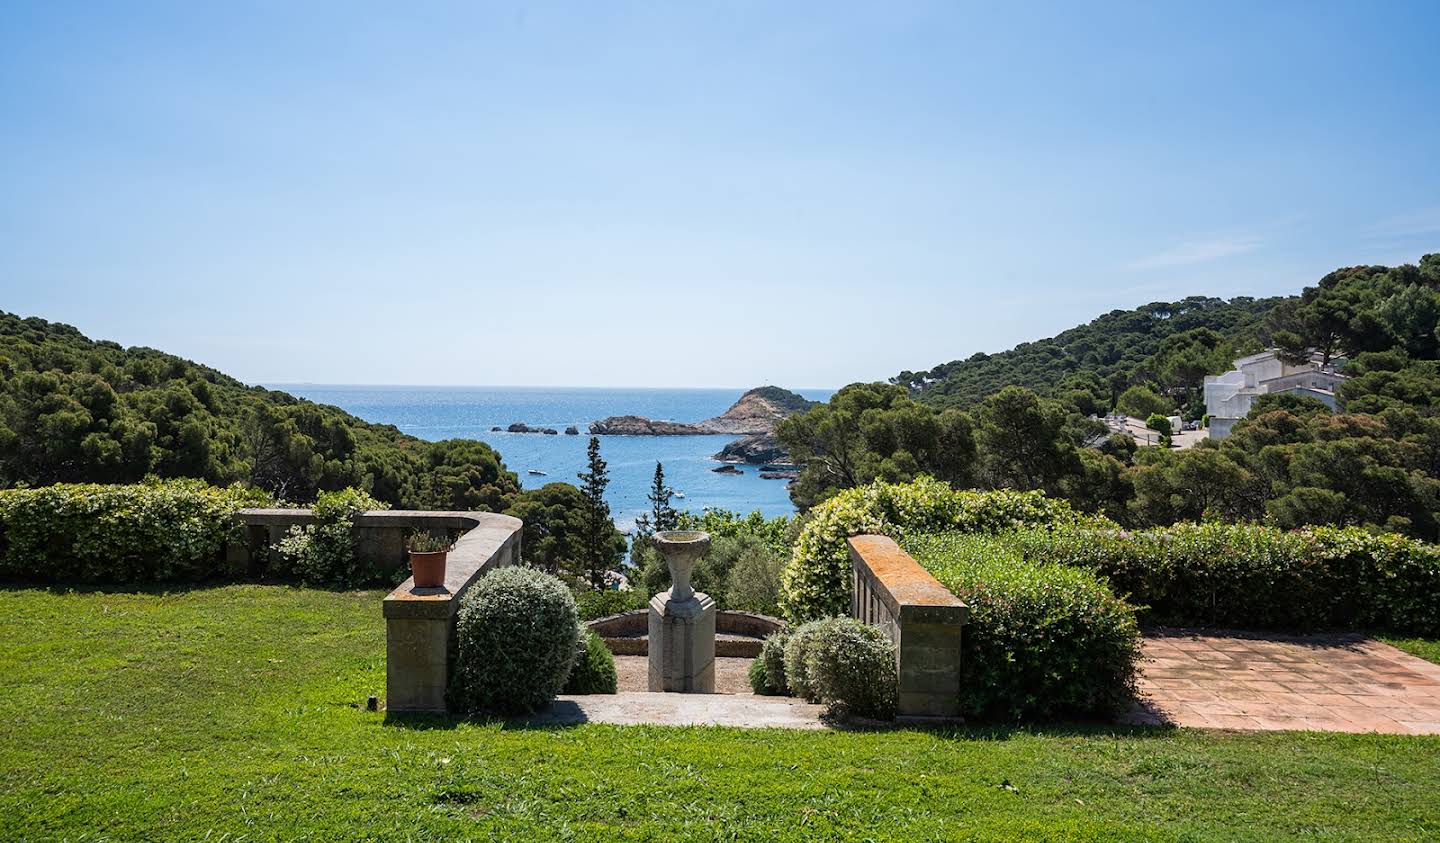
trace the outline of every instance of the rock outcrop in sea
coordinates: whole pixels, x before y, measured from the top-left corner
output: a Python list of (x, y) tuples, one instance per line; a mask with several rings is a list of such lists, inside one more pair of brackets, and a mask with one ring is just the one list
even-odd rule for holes
[(640, 416), (628, 415), (608, 417), (590, 424), (590, 433), (598, 435), (689, 435), (730, 434), (740, 436), (755, 434), (772, 434), (776, 423), (784, 417), (807, 409), (815, 403), (780, 387), (764, 386), (747, 391), (732, 406), (719, 416), (696, 423), (688, 423), (648, 419)]
[(732, 406), (719, 416), (696, 423), (655, 420), (633, 415), (614, 416), (590, 423), (589, 431), (596, 435), (702, 435), (725, 434), (742, 436), (712, 458), (725, 462), (758, 464), (788, 461), (788, 456), (773, 435), (776, 423), (787, 416), (807, 410), (816, 403), (788, 390), (772, 386), (763, 386), (746, 391)]
[(773, 434), (759, 433), (745, 436), (728, 444), (711, 458), (728, 463), (762, 464), (777, 463), (785, 463), (789, 461), (789, 455)]

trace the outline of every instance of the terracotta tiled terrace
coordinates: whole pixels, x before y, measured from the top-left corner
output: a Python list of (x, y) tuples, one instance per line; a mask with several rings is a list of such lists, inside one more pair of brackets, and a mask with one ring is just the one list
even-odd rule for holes
[(1143, 700), (1126, 717), (1128, 722), (1211, 728), (1262, 730), (1298, 729), (1409, 734), (1440, 734), (1440, 666), (1417, 658), (1388, 645), (1357, 635), (1312, 635), (1300, 636), (1158, 629), (1145, 636), (1144, 660), (1140, 689)]

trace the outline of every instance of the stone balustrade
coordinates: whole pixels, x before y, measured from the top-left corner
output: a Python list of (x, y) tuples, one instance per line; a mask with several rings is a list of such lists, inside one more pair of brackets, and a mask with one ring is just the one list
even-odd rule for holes
[[(454, 626), (460, 598), (477, 578), (496, 567), (521, 564), (521, 521), (513, 517), (491, 513), (386, 510), (361, 513), (355, 520), (358, 558), (386, 570), (404, 569), (408, 564), (404, 545), (409, 534), (419, 529), (456, 538), (448, 557), (444, 587), (435, 589), (415, 589), (413, 579), (408, 579), (383, 599), (383, 614), (387, 624), (386, 701), (389, 712), (445, 712), (445, 697), (455, 650)], [(270, 563), (269, 550), (291, 527), (315, 522), (309, 509), (246, 509), (236, 515), (245, 526), (246, 541), (240, 546), (231, 548), (228, 558), (236, 572), (260, 575)]]
[(887, 536), (865, 535), (848, 539), (852, 570), (852, 616), (885, 631), (895, 645), (899, 680), (899, 712), (900, 717), (937, 718), (958, 717), (959, 709), (962, 627), (968, 621), (969, 608)]

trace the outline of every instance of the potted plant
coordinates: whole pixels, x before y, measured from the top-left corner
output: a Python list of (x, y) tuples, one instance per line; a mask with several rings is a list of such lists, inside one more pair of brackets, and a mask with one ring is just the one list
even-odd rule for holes
[(407, 544), (415, 588), (438, 588), (444, 586), (447, 555), (452, 546), (451, 540), (445, 537), (417, 531), (411, 535)]

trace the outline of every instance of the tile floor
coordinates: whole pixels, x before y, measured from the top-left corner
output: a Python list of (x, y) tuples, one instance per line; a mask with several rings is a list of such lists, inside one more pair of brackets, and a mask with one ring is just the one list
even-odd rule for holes
[(1140, 688), (1142, 700), (1124, 717), (1125, 722), (1216, 728), (1260, 730), (1298, 729), (1409, 734), (1440, 734), (1440, 666), (1417, 658), (1385, 644), (1357, 635), (1278, 635), (1178, 630), (1153, 630), (1146, 634)]

